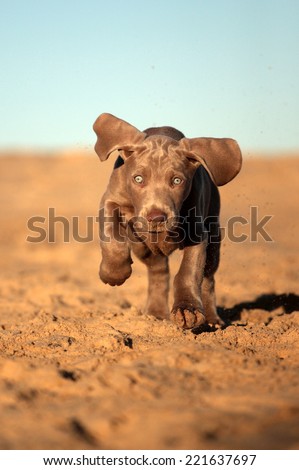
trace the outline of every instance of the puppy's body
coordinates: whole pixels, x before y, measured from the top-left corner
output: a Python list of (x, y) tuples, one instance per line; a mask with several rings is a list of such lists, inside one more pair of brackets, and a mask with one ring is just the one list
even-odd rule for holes
[(105, 114), (99, 117), (94, 126), (98, 139), (96, 150), (101, 159), (105, 159), (114, 151), (121, 155), (117, 160), (107, 189), (101, 201), (100, 214), (102, 261), (99, 274), (103, 282), (113, 285), (121, 285), (131, 274), (131, 250), (147, 265), (149, 281), (147, 311), (159, 318), (169, 318), (168, 301), (169, 280), (168, 257), (176, 248), (183, 249), (183, 260), (174, 281), (174, 303), (170, 317), (183, 328), (192, 328), (205, 322), (222, 324), (221, 319), (217, 316), (214, 289), (214, 274), (218, 267), (220, 242), (219, 219), (220, 200), (216, 184), (224, 184), (233, 178), (240, 169), (241, 155), (237, 143), (230, 139), (186, 139), (181, 132), (171, 127), (151, 128), (143, 132), (111, 115)]

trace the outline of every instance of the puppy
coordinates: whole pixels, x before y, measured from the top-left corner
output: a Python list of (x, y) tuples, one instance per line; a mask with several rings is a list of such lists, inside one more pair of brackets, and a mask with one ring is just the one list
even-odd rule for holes
[[(112, 154), (118, 156), (107, 188), (100, 203), (100, 233), (102, 256), (99, 275), (102, 281), (112, 286), (123, 284), (131, 274), (132, 252), (148, 267), (148, 295), (146, 312), (160, 319), (170, 318), (182, 328), (194, 328), (206, 322), (210, 324), (223, 324), (216, 310), (214, 275), (219, 265), (219, 253), (221, 240), (219, 221), (220, 199), (217, 187), (228, 183), (240, 172), (242, 161), (241, 153), (237, 142), (231, 139), (199, 138), (187, 138), (179, 131), (171, 127), (149, 128), (142, 132), (128, 123), (110, 114), (101, 114), (93, 125), (97, 137), (95, 151), (103, 162)], [(168, 257), (176, 248), (183, 251), (182, 263), (174, 279), (174, 302), (169, 315), (168, 301), (169, 281)]]

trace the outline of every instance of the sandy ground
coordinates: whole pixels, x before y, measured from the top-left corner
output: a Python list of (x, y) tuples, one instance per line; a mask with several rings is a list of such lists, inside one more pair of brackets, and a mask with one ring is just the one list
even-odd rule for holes
[[(95, 241), (82, 244), (72, 239), (63, 244), (62, 222), (57, 223), (56, 242), (28, 243), (27, 235), (38, 236), (27, 228), (27, 219), (36, 215), (46, 218), (38, 225), (47, 229), (48, 208), (55, 208), (55, 214), (66, 217), (71, 224), (73, 216), (78, 216), (82, 237), (86, 231), (86, 217), (96, 217), (99, 199), (106, 185), (112, 162), (100, 163), (94, 154), (41, 157), (13, 155), (0, 158), (1, 197), (0, 322), (0, 449), (299, 449), (299, 299), (298, 295), (299, 231), (298, 211), (299, 159), (283, 156), (274, 160), (247, 156), (241, 175), (221, 189), (223, 227), (231, 216), (240, 215), (248, 219), (251, 205), (259, 208), (259, 219), (268, 214), (274, 216), (266, 227), (274, 242), (265, 242), (261, 237), (255, 242), (233, 243), (226, 238), (222, 247), (222, 261), (217, 276), (217, 305), (227, 325), (223, 330), (208, 329), (198, 332), (182, 331), (168, 321), (159, 321), (142, 313), (146, 292), (145, 268), (136, 261), (132, 277), (121, 287), (112, 288), (101, 284), (97, 274), (100, 257), (95, 223)], [(181, 254), (174, 253), (171, 260), (172, 276), (177, 268)], [(250, 227), (239, 225), (236, 234), (250, 234)]]

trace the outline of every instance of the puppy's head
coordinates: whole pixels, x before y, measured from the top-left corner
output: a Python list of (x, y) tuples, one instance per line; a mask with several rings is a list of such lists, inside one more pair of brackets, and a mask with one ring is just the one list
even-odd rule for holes
[(237, 143), (231, 139), (196, 138), (192, 139), (185, 138), (177, 131), (173, 129), (166, 133), (168, 135), (157, 135), (153, 132), (142, 132), (126, 122), (108, 114), (101, 114), (95, 123), (94, 128), (98, 138), (94, 149), (102, 161), (106, 160), (112, 152), (117, 151), (124, 161), (121, 171), (125, 173), (126, 189), (134, 206), (135, 216), (140, 220), (143, 230), (147, 227), (147, 231), (155, 231), (170, 230), (175, 225), (183, 203), (190, 191), (193, 177), (197, 168), (201, 165), (205, 167), (214, 183), (219, 186), (227, 183), (237, 175), (241, 167), (241, 153)]

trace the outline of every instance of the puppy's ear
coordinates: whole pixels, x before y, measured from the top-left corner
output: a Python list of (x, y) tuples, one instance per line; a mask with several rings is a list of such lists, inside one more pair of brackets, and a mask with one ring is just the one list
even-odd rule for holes
[(137, 145), (142, 143), (146, 136), (145, 134), (126, 122), (108, 113), (104, 113), (99, 116), (93, 125), (93, 129), (97, 135), (97, 141), (95, 145), (95, 150), (102, 161), (106, 160), (113, 151), (117, 150), (121, 151), (121, 150), (130, 152), (130, 149)]
[(202, 164), (208, 172), (214, 183), (218, 186), (224, 185), (233, 179), (240, 171), (242, 163), (242, 157), (240, 149), (236, 141), (232, 139), (225, 138), (221, 139), (211, 138), (185, 138), (179, 141), (179, 146), (189, 153), (187, 158), (195, 163)]

